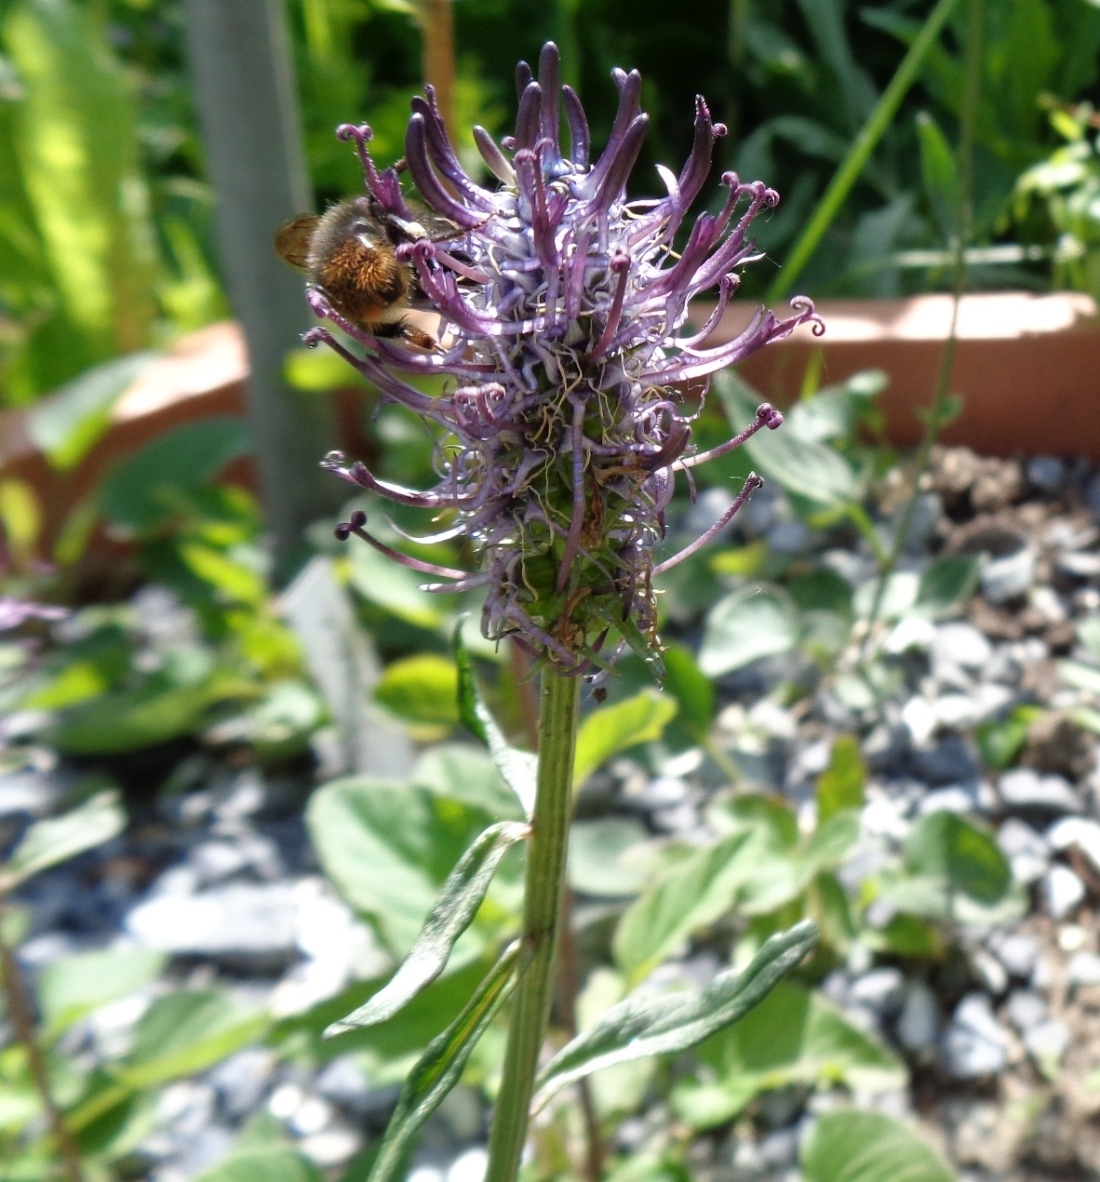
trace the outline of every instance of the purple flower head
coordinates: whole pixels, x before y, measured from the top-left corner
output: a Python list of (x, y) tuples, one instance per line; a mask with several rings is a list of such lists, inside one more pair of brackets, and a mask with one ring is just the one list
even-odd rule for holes
[[(324, 463), (342, 477), (388, 499), (451, 516), (446, 536), (464, 536), (478, 561), (475, 572), (442, 568), (398, 554), (371, 536), (362, 513), (338, 528), (338, 537), (354, 534), (433, 579), (426, 590), (486, 589), (482, 628), (490, 640), (510, 636), (562, 672), (579, 673), (608, 667), (626, 646), (653, 660), (658, 652), (653, 577), (692, 552), (724, 527), (761, 479), (752, 474), (731, 510), (684, 553), (655, 565), (676, 473), (733, 448), (757, 430), (778, 427), (783, 417), (766, 404), (740, 436), (704, 455), (692, 451), (691, 421), (673, 384), (709, 376), (808, 321), (822, 331), (810, 300), (796, 297), (786, 320), (762, 308), (738, 338), (714, 348), (704, 343), (739, 283), (739, 268), (759, 257), (747, 233), (753, 218), (779, 200), (762, 182), (742, 183), (734, 172), (722, 175), (727, 196), (719, 214), (699, 214), (683, 236), (683, 222), (708, 173), (714, 140), (726, 132), (697, 98), (692, 149), (679, 174), (659, 166), (664, 196), (628, 201), (625, 190), (649, 121), (639, 108), (640, 75), (614, 71), (620, 104), (606, 149), (592, 161), (586, 118), (575, 91), (559, 82), (557, 47), (549, 43), (541, 52), (538, 81), (524, 62), (518, 68), (519, 106), (515, 133), (498, 144), (480, 127), (473, 139), (499, 187), (487, 188), (469, 177), (457, 159), (431, 94), (413, 100), (405, 147), (408, 171), (430, 213), (423, 216), (405, 200), (395, 170), (378, 171), (368, 151), (370, 128), (343, 125), (336, 134), (355, 143), (363, 163), (369, 201), (397, 226), (416, 226), (416, 233), (395, 236), (397, 258), (410, 268), (420, 300), (441, 316), (436, 348), (418, 348), (391, 326), (376, 335), (344, 317), (322, 287), (311, 290), (312, 307), (364, 347), (357, 356), (323, 327), (310, 331), (307, 342), (325, 341), (379, 388), (384, 399), (402, 404), (443, 430), (437, 487), (421, 492), (390, 484), (335, 452)], [(681, 336), (691, 299), (717, 289), (718, 307), (701, 332)], [(405, 379), (425, 375), (446, 376), (443, 394), (429, 397)], [(560, 138), (563, 113), (569, 144)]]

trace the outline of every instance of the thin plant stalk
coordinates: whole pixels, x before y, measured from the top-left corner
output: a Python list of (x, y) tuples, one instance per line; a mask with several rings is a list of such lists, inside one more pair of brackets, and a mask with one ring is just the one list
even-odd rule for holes
[(864, 666), (869, 656), (874, 632), (890, 576), (894, 571), (907, 543), (919, 495), (921, 477), (927, 469), (933, 448), (938, 441), (945, 419), (956, 350), (959, 309), (967, 283), (968, 271), (966, 248), (971, 232), (975, 122), (981, 78), (984, 17), (984, 0), (968, 0), (965, 91), (960, 128), (956, 228), (953, 250), (952, 310), (948, 334), (941, 357), (932, 403), (927, 413), (925, 430), (914, 460), (912, 488), (900, 518), (889, 553), (881, 568), (860, 649), (860, 665)]
[(562, 675), (547, 667), (541, 676), (540, 743), (536, 803), (527, 845), (523, 929), (530, 959), (515, 991), (504, 1068), (490, 1138), (487, 1182), (514, 1182), (521, 1162), (535, 1077), (550, 1015), (558, 934), (563, 914), (563, 899), (568, 827), (571, 814), (573, 769), (579, 714), (580, 678)]
[(454, 102), (455, 64), (454, 21), (453, 0), (418, 0), (415, 11), (423, 42), (423, 69), (425, 82), (434, 88), (437, 105), (445, 125), (453, 137), (456, 132)]
[(873, 152), (890, 126), (926, 55), (936, 40), (960, 0), (940, 0), (930, 15), (839, 166), (806, 226), (796, 241), (766, 296), (768, 302), (779, 301), (792, 291), (803, 269), (817, 248), (865, 167)]
[[(45, 1112), (66, 1182), (84, 1182), (79, 1153), (63, 1114), (53, 1097), (44, 1053), (35, 1035), (33, 1009), (25, 981), (15, 954), (5, 939), (0, 923), (0, 986), (16, 1043), (23, 1048), (32, 1082)], [(2, 900), (0, 900), (0, 917), (2, 917)]]

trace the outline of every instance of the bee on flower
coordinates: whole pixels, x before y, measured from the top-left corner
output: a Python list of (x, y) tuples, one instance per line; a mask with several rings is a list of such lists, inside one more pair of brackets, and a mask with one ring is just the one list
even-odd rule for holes
[[(558, 50), (550, 43), (542, 49), (537, 80), (524, 62), (519, 65), (516, 132), (497, 143), (483, 128), (474, 127), (474, 140), (497, 188), (475, 182), (460, 165), (430, 91), (413, 101), (404, 147), (407, 170), (434, 224), (448, 227), (445, 233), (409, 233), (391, 245), (417, 303), (441, 318), (436, 338), (374, 328), (346, 315), (322, 283), (309, 289), (312, 308), (362, 347), (355, 352), (323, 326), (310, 331), (308, 343), (326, 342), (377, 387), (384, 399), (401, 404), (443, 430), (455, 443), (442, 454), (439, 484), (422, 492), (377, 479), (365, 465), (333, 452), (323, 463), (340, 476), (391, 501), (451, 515), (449, 528), (431, 538), (464, 537), (478, 563), (473, 571), (450, 569), (402, 555), (373, 537), (361, 512), (337, 528), (338, 537), (357, 536), (431, 578), (426, 591), (485, 589), (482, 631), (492, 641), (509, 637), (562, 674), (585, 674), (609, 668), (626, 648), (657, 664), (659, 649), (653, 579), (722, 531), (761, 480), (752, 473), (727, 513), (681, 554), (656, 562), (676, 476), (735, 447), (758, 430), (780, 426), (783, 416), (765, 403), (741, 434), (707, 453), (697, 452), (677, 383), (705, 378), (808, 322), (823, 332), (810, 300), (798, 296), (784, 320), (761, 308), (739, 337), (718, 346), (705, 344), (738, 286), (740, 268), (759, 257), (748, 234), (753, 218), (777, 204), (779, 195), (759, 181), (744, 183), (731, 171), (721, 176), (727, 194), (720, 212), (684, 221), (710, 170), (713, 144), (726, 131), (697, 97), (692, 150), (678, 174), (659, 165), (664, 196), (630, 201), (625, 189), (647, 130), (638, 72), (613, 72), (620, 103), (607, 145), (594, 160), (584, 111), (574, 90), (560, 83)], [(370, 128), (344, 124), (336, 135), (354, 142), (362, 162), (369, 206), (390, 225), (421, 225), (394, 169), (379, 170), (369, 152)], [(716, 291), (716, 310), (700, 331), (684, 333), (690, 300)], [(428, 396), (405, 379), (428, 375), (447, 377), (442, 395)]]

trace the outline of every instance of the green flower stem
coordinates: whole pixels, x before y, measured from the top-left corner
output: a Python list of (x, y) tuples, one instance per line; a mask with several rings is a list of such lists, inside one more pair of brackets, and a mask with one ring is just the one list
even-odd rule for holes
[(525, 1141), (533, 1086), (550, 1013), (558, 930), (561, 920), (568, 831), (572, 801), (572, 778), (579, 711), (580, 680), (547, 670), (542, 674), (537, 792), (531, 835), (527, 844), (523, 935), (531, 959), (516, 987), (504, 1069), (490, 1137), (490, 1155), (486, 1182), (515, 1182)]

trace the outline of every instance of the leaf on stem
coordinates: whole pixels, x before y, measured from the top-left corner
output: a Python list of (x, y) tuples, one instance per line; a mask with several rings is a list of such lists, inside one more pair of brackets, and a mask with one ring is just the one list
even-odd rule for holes
[(396, 1182), (403, 1174), (406, 1154), (415, 1135), (458, 1081), (474, 1046), (511, 991), (523, 946), (517, 941), (505, 951), (456, 1020), (432, 1042), (407, 1077), (369, 1178), (369, 1182)]
[(388, 1019), (436, 979), (446, 966), (453, 946), (469, 925), (484, 898), (500, 860), (513, 844), (527, 835), (529, 827), (517, 822), (500, 822), (485, 830), (463, 856), (447, 879), (419, 935), (394, 976), (386, 986), (347, 1017), (329, 1025), (323, 1035), (329, 1038), (357, 1028), (376, 1024)]
[(743, 972), (731, 970), (719, 975), (708, 987), (698, 994), (684, 992), (642, 1000), (630, 998), (609, 1010), (598, 1024), (569, 1043), (547, 1064), (536, 1082), (538, 1106), (563, 1087), (602, 1068), (644, 1057), (682, 1052), (737, 1021), (759, 1003), (782, 977), (791, 971), (811, 949), (818, 938), (817, 926), (808, 920), (770, 938)]
[(455, 658), (458, 668), (458, 696), (460, 719), (467, 729), (487, 747), (502, 778), (519, 800), (527, 817), (532, 816), (536, 792), (537, 758), (535, 754), (517, 749), (509, 744), (493, 718), (478, 689), (469, 652), (462, 639), (460, 622), (454, 633)]

